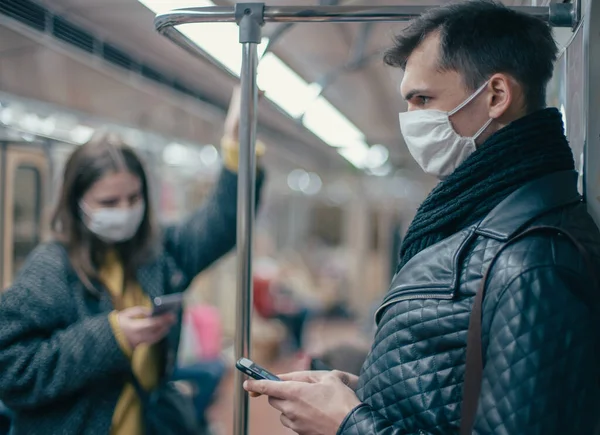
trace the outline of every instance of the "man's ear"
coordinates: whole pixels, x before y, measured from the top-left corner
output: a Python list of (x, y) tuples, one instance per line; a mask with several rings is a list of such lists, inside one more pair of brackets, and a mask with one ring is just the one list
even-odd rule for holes
[(506, 74), (499, 73), (492, 76), (489, 81), (488, 88), (492, 92), (488, 93), (488, 114), (490, 119), (499, 119), (509, 110), (515, 96), (514, 93), (514, 79)]

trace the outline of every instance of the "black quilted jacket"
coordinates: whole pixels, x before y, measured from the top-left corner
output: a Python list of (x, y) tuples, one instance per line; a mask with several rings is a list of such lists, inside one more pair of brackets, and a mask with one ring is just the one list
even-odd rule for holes
[[(568, 171), (553, 174), (531, 183), (513, 193), (480, 222), (424, 250), (409, 261), (394, 279), (390, 290), (377, 314), (378, 328), (374, 344), (361, 373), (357, 394), (363, 403), (348, 416), (338, 431), (339, 435), (455, 434), (459, 432), (467, 330), (474, 297), (493, 256), (512, 235), (534, 225), (554, 225), (568, 231), (584, 244), (592, 256), (596, 272), (600, 274), (600, 235), (576, 189), (577, 173)], [(597, 312), (600, 289), (593, 288), (590, 274), (576, 248), (563, 236), (540, 233), (517, 241), (501, 253), (488, 278), (483, 308), (482, 326), (484, 369), (482, 387), (473, 434), (550, 435), (592, 434), (600, 411), (598, 380), (600, 361), (595, 349), (599, 333)]]
[[(130, 371), (130, 364), (114, 337), (106, 315), (114, 308), (107, 291), (98, 299), (86, 292), (71, 266), (65, 249), (56, 242), (39, 246), (30, 256), (13, 284), (0, 298), (0, 399), (15, 412), (14, 435), (89, 435), (108, 435), (116, 403)], [(236, 230), (237, 175), (224, 170), (210, 200), (186, 221), (165, 231), (163, 250), (155, 260), (138, 270), (137, 279), (144, 291), (151, 297), (185, 290), (193, 278), (234, 246)], [(166, 357), (165, 373), (169, 372), (175, 360), (181, 325), (173, 328), (163, 343)]]

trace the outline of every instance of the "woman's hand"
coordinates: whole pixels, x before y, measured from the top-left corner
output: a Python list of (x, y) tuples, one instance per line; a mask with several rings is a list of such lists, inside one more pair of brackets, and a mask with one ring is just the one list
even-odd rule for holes
[(234, 88), (230, 102), (224, 126), (224, 138), (231, 141), (237, 141), (239, 133), (239, 127), (241, 104), (241, 86), (239, 85)]
[[(224, 138), (230, 141), (237, 141), (239, 136), (239, 128), (241, 109), (241, 86), (239, 85), (234, 88), (227, 115), (224, 126)], [(260, 100), (265, 93), (259, 90), (258, 93), (258, 99)]]
[(128, 341), (133, 350), (140, 344), (154, 344), (160, 341), (169, 331), (176, 321), (176, 316), (172, 313), (167, 313), (157, 316), (151, 316), (151, 310), (137, 305), (136, 307), (128, 308), (118, 313), (117, 317), (121, 331)]

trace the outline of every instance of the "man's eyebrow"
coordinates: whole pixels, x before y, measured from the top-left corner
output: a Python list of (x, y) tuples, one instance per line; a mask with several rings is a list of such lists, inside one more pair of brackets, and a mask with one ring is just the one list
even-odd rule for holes
[(405, 95), (404, 94), (403, 99), (406, 101), (410, 101), (415, 95), (423, 93), (426, 93), (426, 91), (422, 89), (414, 89), (410, 91)]

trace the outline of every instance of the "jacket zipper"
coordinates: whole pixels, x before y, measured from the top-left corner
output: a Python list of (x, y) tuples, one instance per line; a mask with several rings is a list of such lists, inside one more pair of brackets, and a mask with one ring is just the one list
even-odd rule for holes
[(384, 303), (379, 307), (375, 313), (375, 319), (377, 319), (380, 313), (386, 308), (392, 305), (405, 300), (418, 299), (429, 299), (450, 300), (454, 298), (454, 292), (446, 294), (413, 294), (403, 295), (396, 297), (392, 298)]

